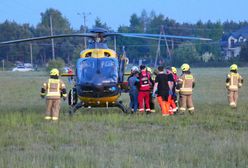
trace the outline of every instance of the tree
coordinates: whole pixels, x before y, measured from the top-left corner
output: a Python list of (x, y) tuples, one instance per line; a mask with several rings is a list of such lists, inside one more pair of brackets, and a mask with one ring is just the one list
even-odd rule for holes
[(246, 41), (241, 47), (240, 56), (240, 60), (243, 61), (247, 62), (248, 60), (248, 41)]
[(99, 17), (97, 17), (95, 21), (95, 25), (94, 23), (93, 28), (97, 28), (95, 27), (107, 29), (109, 32), (111, 28), (107, 26), (107, 25), (104, 21), (103, 23)]
[(174, 57), (172, 58), (173, 60), (173, 65), (180, 65), (184, 63), (190, 63), (188, 64), (196, 62), (200, 60), (199, 54), (196, 49), (194, 44), (187, 42), (188, 43), (184, 43), (180, 45), (179, 46), (179, 47), (175, 49), (174, 53)]
[[(71, 28), (70, 29), (70, 24), (67, 18), (63, 17), (61, 12), (55, 9), (49, 8), (51, 9), (47, 9), (44, 13), (41, 13), (41, 21), (37, 26), (36, 32), (37, 36), (47, 36), (51, 35), (51, 25), (52, 23), (53, 32), (52, 32), (54, 35), (59, 34), (66, 34), (71, 33), (73, 32)], [(63, 38), (54, 40), (55, 44), (55, 53), (56, 57), (59, 57), (65, 60), (68, 60), (68, 56), (73, 54), (74, 47), (70, 38)], [(43, 56), (42, 57), (42, 61), (43, 59), (45, 63), (49, 58), (53, 57), (52, 56), (52, 50), (51, 45), (43, 45), (45, 41), (47, 44), (51, 44), (50, 40), (41, 41), (36, 43), (40, 46), (39, 55)]]
[[(1, 31), (0, 37), (0, 41), (13, 40), (19, 39), (32, 37), (32, 33), (31, 28), (28, 24), (18, 25), (17, 23), (8, 21), (6, 20), (4, 23), (0, 24), (0, 33)], [(30, 60), (28, 56), (30, 51), (29, 44), (27, 43), (18, 43), (20, 44), (8, 45), (4, 46), (0, 51), (0, 56), (1, 60), (4, 59), (7, 61), (11, 61), (14, 62), (18, 60), (19, 61), (26, 62), (30, 62)]]

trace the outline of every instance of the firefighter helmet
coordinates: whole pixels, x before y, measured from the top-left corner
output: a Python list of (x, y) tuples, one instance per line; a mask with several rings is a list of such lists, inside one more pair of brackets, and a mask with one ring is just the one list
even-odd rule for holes
[(171, 69), (173, 73), (177, 73), (177, 69), (175, 67), (171, 67)]
[(152, 69), (149, 67), (145, 68), (148, 69), (146, 70), (152, 74)]
[(137, 66), (133, 66), (131, 69), (131, 72), (138, 72), (139, 70)]
[(238, 66), (236, 64), (232, 64), (230, 67), (230, 70), (235, 70), (233, 71), (238, 70)]
[(189, 64), (185, 64), (187, 63), (183, 64), (181, 67), (181, 69), (184, 73), (184, 71), (189, 71), (190, 69), (190, 68)]
[(50, 73), (51, 76), (59, 76), (59, 70), (55, 68), (51, 70)]

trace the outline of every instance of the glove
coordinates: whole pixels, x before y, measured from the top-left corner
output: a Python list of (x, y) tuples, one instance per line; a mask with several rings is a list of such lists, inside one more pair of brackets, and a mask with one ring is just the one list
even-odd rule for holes
[(64, 102), (66, 99), (66, 97), (63, 97)]
[(152, 98), (155, 98), (156, 97), (155, 93), (152, 93)]
[(172, 90), (169, 90), (169, 95), (171, 95), (172, 97), (173, 93)]

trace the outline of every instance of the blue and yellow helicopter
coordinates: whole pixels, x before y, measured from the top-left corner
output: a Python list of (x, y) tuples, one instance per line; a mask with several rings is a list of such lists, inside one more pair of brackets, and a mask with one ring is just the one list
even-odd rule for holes
[(121, 94), (122, 90), (124, 86), (124, 81), (125, 67), (127, 63), (127, 58), (124, 51), (122, 56), (118, 56), (115, 50), (108, 48), (105, 38), (113, 36), (111, 37), (121, 36), (139, 38), (156, 39), (161, 38), (162, 35), (165, 38), (173, 38), (195, 40), (210, 40), (212, 39), (194, 37), (182, 36), (167, 35), (151, 34), (129, 33), (117, 33), (109, 32), (105, 29), (99, 28), (94, 28), (89, 33), (67, 34), (38, 37), (23, 39), (8, 41), (4, 42), (0, 42), (0, 45), (5, 45), (13, 43), (26, 42), (38, 40), (42, 40), (55, 38), (78, 37), (86, 37), (90, 39), (87, 49), (83, 50), (80, 54), (80, 58), (77, 60), (75, 74), (64, 74), (61, 76), (73, 76), (75, 82), (74, 86), (70, 91), (68, 97), (68, 104), (70, 105), (69, 112), (71, 115), (77, 110), (82, 107), (119, 107), (122, 111), (126, 113), (127, 111), (126, 107), (118, 100)]

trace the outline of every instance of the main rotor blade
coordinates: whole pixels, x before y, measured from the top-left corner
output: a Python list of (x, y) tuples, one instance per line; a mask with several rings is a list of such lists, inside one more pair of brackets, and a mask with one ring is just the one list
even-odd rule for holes
[(59, 35), (47, 36), (37, 37), (22, 39), (8, 41), (0, 42), (0, 45), (9, 44), (22, 42), (26, 42), (33, 41), (42, 40), (56, 38), (72, 37), (84, 37), (95, 38), (96, 36), (96, 34), (90, 33), (79, 33), (77, 34), (65, 34)]
[(142, 38), (167, 38), (182, 39), (194, 40), (198, 40), (209, 41), (213, 39), (199, 37), (187, 36), (183, 36), (171, 35), (167, 35), (153, 34), (137, 33), (109, 33), (109, 35), (118, 35), (127, 37)]

